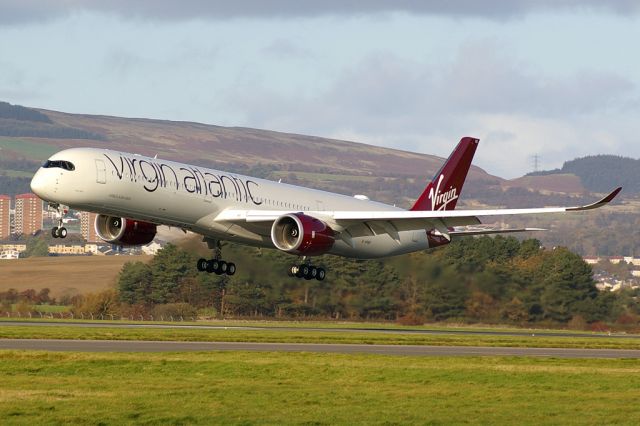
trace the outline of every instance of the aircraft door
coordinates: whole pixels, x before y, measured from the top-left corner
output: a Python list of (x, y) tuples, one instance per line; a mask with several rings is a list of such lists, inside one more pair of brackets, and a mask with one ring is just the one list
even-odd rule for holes
[(96, 182), (100, 184), (106, 184), (106, 169), (104, 161), (97, 159), (95, 160), (96, 170)]

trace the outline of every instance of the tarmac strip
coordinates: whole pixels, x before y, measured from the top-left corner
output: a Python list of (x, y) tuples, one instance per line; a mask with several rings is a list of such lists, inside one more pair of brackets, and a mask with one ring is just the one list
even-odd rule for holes
[(164, 341), (82, 340), (26, 339), (0, 339), (0, 350), (29, 350), (91, 352), (181, 352), (224, 351), (281, 352), (302, 352), (323, 353), (419, 356), (501, 356), (573, 358), (640, 358), (640, 350), (592, 349), (552, 348), (481, 347), (465, 346), (427, 346), (393, 345), (342, 344), (270, 343), (232, 342), (186, 342)]
[(189, 329), (212, 330), (238, 330), (261, 331), (335, 332), (356, 333), (410, 334), (443, 335), (474, 335), (497, 336), (532, 337), (555, 337), (576, 338), (615, 339), (619, 338), (628, 339), (640, 339), (640, 335), (636, 334), (587, 333), (565, 332), (538, 330), (524, 330), (520, 331), (506, 330), (425, 329), (356, 327), (323, 328), (319, 327), (294, 327), (282, 326), (240, 325), (170, 324), (128, 323), (98, 322), (78, 322), (18, 321), (0, 321), (0, 327), (8, 326), (61, 327), (88, 328), (162, 329)]

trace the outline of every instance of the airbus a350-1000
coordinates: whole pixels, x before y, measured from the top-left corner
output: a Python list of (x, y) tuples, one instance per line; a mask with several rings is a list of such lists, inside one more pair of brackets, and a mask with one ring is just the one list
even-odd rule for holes
[[(198, 270), (212, 273), (234, 275), (237, 265), (222, 259), (221, 240), (260, 247), (273, 248), (300, 257), (288, 270), (289, 275), (301, 278), (324, 280), (326, 269), (312, 264), (312, 257), (327, 254), (362, 259), (378, 258), (403, 254), (448, 244), (453, 238), (461, 236), (539, 230), (533, 228), (511, 229), (490, 229), (480, 226), (480, 218), (495, 216), (574, 212), (598, 208), (612, 201), (621, 188), (617, 189), (598, 202), (581, 207), (481, 210), (454, 210), (478, 144), (479, 139), (464, 137), (409, 211), (374, 201), (364, 196), (348, 196), (127, 153), (95, 148), (73, 148), (56, 153), (37, 171), (31, 183), (32, 191), (59, 211), (70, 208), (97, 213), (95, 228), (99, 236), (109, 243), (121, 245), (145, 245), (154, 239), (158, 225), (169, 225), (201, 234), (215, 254), (212, 259), (200, 259), (197, 264)], [(53, 236), (63, 238), (68, 234), (60, 218), (58, 225), (52, 229)]]

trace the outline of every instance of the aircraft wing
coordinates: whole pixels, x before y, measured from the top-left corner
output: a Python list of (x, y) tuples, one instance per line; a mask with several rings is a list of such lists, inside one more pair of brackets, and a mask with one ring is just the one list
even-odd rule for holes
[[(561, 207), (518, 209), (469, 210), (409, 211), (402, 210), (366, 211), (307, 211), (303, 214), (320, 219), (339, 232), (346, 232), (352, 237), (376, 234), (387, 233), (396, 238), (398, 232), (402, 231), (434, 228), (447, 237), (466, 234), (475, 235), (495, 233), (537, 231), (541, 229), (536, 228), (487, 230), (457, 231), (456, 227), (466, 227), (481, 224), (480, 218), (484, 217), (514, 215), (525, 215), (576, 212), (595, 209), (610, 203), (618, 194), (622, 188), (617, 188), (608, 195), (597, 202), (583, 206), (573, 207)], [(267, 222), (272, 222), (284, 214), (297, 213), (293, 211), (237, 210), (227, 210), (222, 212), (216, 217), (215, 221), (246, 222), (250, 223)]]

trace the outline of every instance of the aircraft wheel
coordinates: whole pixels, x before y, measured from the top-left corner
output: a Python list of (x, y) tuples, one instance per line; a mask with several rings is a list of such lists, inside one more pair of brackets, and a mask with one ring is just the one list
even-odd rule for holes
[(298, 270), (298, 266), (296, 265), (291, 265), (287, 270), (287, 275), (290, 277), (295, 277)]
[(60, 227), (57, 231), (59, 238), (66, 238), (68, 232), (66, 228), (64, 227)]
[(227, 271), (228, 265), (226, 261), (220, 260), (222, 261), (219, 261), (218, 269), (216, 271), (217, 274), (225, 274)]
[(59, 238), (58, 231), (58, 227), (53, 227), (51, 230), (51, 234), (53, 238)]
[(235, 274), (236, 270), (236, 266), (235, 263), (231, 262), (228, 262), (227, 265), (227, 269), (226, 271), (227, 275), (231, 276)]
[(207, 263), (206, 268), (206, 272), (211, 273), (215, 273), (218, 266), (218, 261), (216, 260), (208, 260)]
[(304, 275), (304, 279), (306, 280), (310, 280), (315, 278), (317, 275), (317, 268), (312, 266), (310, 266), (308, 270), (308, 273)]
[(326, 275), (326, 271), (322, 268), (318, 268), (317, 271), (317, 273), (315, 277), (318, 281), (322, 281), (325, 279)]
[(309, 275), (310, 271), (310, 267), (308, 265), (304, 264), (299, 266), (298, 271), (295, 275), (299, 278), (303, 278)]
[(202, 258), (200, 258), (197, 262), (197, 270), (201, 272), (203, 272), (207, 270), (208, 261), (206, 259)]

